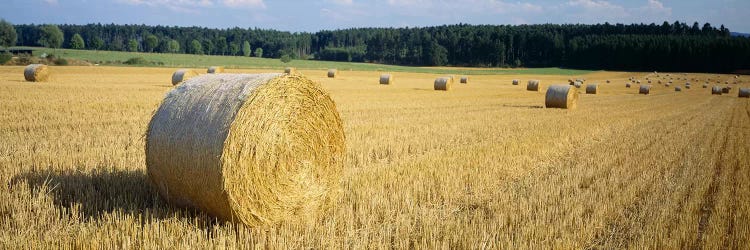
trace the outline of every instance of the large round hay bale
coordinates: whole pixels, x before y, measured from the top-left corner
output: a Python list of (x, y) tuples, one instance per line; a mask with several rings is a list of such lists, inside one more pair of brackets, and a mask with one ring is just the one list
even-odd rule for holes
[(385, 85), (389, 85), (393, 83), (394, 79), (393, 75), (391, 74), (381, 74), (379, 81), (379, 83)]
[(297, 72), (296, 68), (292, 67), (286, 67), (284, 71), (285, 74), (296, 74)]
[(578, 92), (574, 88), (569, 85), (552, 85), (548, 87), (545, 98), (545, 106), (548, 108), (556, 108), (571, 109), (575, 109), (576, 107), (578, 96)]
[(172, 85), (176, 85), (181, 83), (182, 82), (199, 75), (195, 70), (189, 69), (180, 69), (176, 71), (175, 71), (172, 76)]
[(639, 89), (639, 94), (641, 94), (648, 95), (650, 92), (651, 85), (641, 85)]
[(196, 208), (223, 220), (240, 222), (249, 226), (266, 225), (280, 221), (309, 217), (315, 214), (336, 192), (343, 166), (345, 144), (342, 123), (334, 102), (320, 85), (300, 75), (274, 74), (208, 74), (188, 80), (168, 93), (149, 123), (145, 149), (148, 178), (160, 195), (169, 202), (178, 206)]
[(469, 80), (469, 77), (467, 76), (462, 76), (460, 79), (460, 83), (464, 84), (468, 84)]
[(711, 90), (712, 95), (721, 95), (722, 93), (722, 88), (719, 86), (713, 86)]
[(47, 65), (41, 64), (31, 64), (27, 66), (26, 66), (24, 70), (24, 76), (26, 81), (33, 82), (43, 82), (48, 80), (49, 78), (49, 69)]
[(541, 85), (539, 80), (529, 80), (527, 84), (527, 90), (530, 91), (539, 91), (541, 86), (539, 85)]
[(586, 87), (586, 94), (598, 94), (598, 89), (599, 89), (597, 84), (588, 84)]
[(739, 92), (738, 97), (743, 98), (750, 98), (750, 88), (739, 88)]
[(224, 73), (225, 69), (223, 66), (212, 66), (208, 68), (207, 73), (211, 74), (216, 73)]
[(521, 80), (515, 79), (512, 80), (512, 85), (519, 85), (520, 81)]
[(434, 90), (438, 90), (449, 91), (452, 87), (453, 82), (451, 78), (449, 77), (438, 77), (434, 82)]
[(329, 69), (327, 73), (327, 77), (330, 78), (334, 78), (336, 77), (338, 73), (337, 74), (337, 69)]

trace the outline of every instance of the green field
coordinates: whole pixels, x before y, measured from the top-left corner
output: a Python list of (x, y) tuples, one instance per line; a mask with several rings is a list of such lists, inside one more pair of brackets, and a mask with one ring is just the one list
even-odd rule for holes
[(228, 68), (260, 68), (279, 69), (289, 66), (304, 69), (323, 69), (336, 68), (341, 70), (400, 72), (430, 73), (437, 74), (498, 75), (514, 75), (518, 74), (539, 75), (581, 75), (590, 73), (593, 71), (555, 68), (521, 68), (517, 69), (495, 68), (476, 68), (472, 69), (462, 68), (452, 68), (416, 67), (388, 65), (368, 63), (341, 62), (308, 60), (294, 60), (287, 64), (283, 63), (278, 59), (234, 56), (217, 56), (182, 54), (147, 53), (105, 51), (77, 50), (66, 49), (29, 48), (34, 50), (33, 55), (38, 56), (44, 54), (52, 54), (63, 58), (89, 61), (94, 64), (109, 65), (119, 65), (131, 58), (142, 57), (153, 64), (139, 66), (188, 67), (198, 68), (219, 65)]

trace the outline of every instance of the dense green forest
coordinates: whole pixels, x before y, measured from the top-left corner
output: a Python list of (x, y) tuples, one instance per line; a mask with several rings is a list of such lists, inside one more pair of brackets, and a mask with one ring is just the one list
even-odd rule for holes
[[(738, 69), (750, 69), (750, 38), (732, 37), (728, 28), (695, 23), (691, 26), (680, 22), (660, 24), (636, 24), (558, 25), (554, 24), (534, 25), (468, 25), (464, 24), (414, 28), (361, 28), (309, 33), (294, 33), (263, 29), (181, 27), (103, 24), (76, 25), (57, 25), (64, 36), (58, 47), (79, 49), (248, 56), (278, 58), (285, 55), (295, 58), (342, 61), (369, 62), (403, 65), (436, 66), (445, 65), (491, 67), (560, 67), (592, 69), (726, 72)], [(56, 46), (49, 42), (49, 25), (14, 25), (17, 36), (16, 46)]]

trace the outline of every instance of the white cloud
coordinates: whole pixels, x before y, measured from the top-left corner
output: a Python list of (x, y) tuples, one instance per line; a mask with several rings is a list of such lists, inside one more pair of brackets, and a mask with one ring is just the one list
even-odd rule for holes
[(656, 0), (648, 0), (646, 5), (638, 9), (641, 11), (653, 15), (662, 15), (671, 16), (672, 12), (672, 8), (666, 7), (660, 1)]
[(502, 13), (517, 13), (521, 12), (528, 13), (538, 13), (544, 11), (542, 6), (526, 2), (523, 3), (521, 2), (510, 3), (502, 1), (489, 1), (490, 6), (495, 12)]
[(241, 8), (264, 8), (266, 7), (263, 1), (264, 0), (222, 0), (223, 4), (230, 7)]
[(602, 0), (571, 0), (567, 4), (575, 9), (580, 8), (581, 12), (589, 17), (596, 19), (621, 18), (629, 16), (628, 11), (622, 6), (618, 5)]
[(264, 0), (117, 0), (118, 2), (133, 5), (143, 5), (153, 7), (157, 6), (162, 7), (166, 7), (172, 10), (182, 12), (197, 12), (194, 8), (201, 7), (209, 7), (221, 4), (227, 7), (234, 8), (265, 8)]
[(327, 0), (327, 2), (339, 5), (351, 5), (353, 4), (353, 0)]

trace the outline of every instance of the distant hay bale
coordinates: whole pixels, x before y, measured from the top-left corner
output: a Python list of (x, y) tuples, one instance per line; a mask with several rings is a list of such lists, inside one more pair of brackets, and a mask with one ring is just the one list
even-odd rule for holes
[(598, 85), (594, 84), (588, 84), (586, 87), (586, 94), (598, 94)]
[(681, 92), (682, 90), (683, 89), (679, 86), (676, 86), (675, 88), (675, 92)]
[(208, 68), (207, 73), (211, 74), (216, 73), (224, 73), (225, 69), (223, 66), (212, 66)]
[(26, 81), (33, 82), (43, 82), (48, 80), (49, 78), (49, 70), (47, 65), (41, 64), (31, 64), (27, 66), (26, 66), (24, 70), (24, 76)]
[(631, 83), (626, 83), (625, 87), (627, 88), (631, 88)]
[(538, 80), (529, 80), (527, 84), (527, 90), (530, 91), (539, 91), (541, 86), (540, 85), (540, 81)]
[(668, 87), (672, 86), (671, 85), (671, 83), (667, 83), (663, 86)]
[(286, 67), (284, 71), (285, 74), (296, 74), (297, 72), (296, 68), (292, 67)]
[(708, 84), (706, 83), (702, 85), (702, 88), (707, 88), (708, 86)]
[(606, 80), (606, 83), (610, 83), (610, 80)]
[(743, 98), (750, 98), (750, 88), (739, 88), (739, 92), (738, 97)]
[(691, 85), (685, 85), (685, 89), (691, 89)]
[(713, 86), (711, 90), (712, 95), (721, 95), (723, 91), (722, 92), (722, 87), (718, 86)]
[(660, 80), (657, 81), (658, 84), (662, 84), (662, 81)]
[(512, 85), (519, 85), (520, 80), (516, 79), (513, 79), (512, 81)]
[(207, 74), (188, 80), (168, 93), (151, 119), (146, 135), (145, 153), (148, 178), (156, 191), (167, 201), (177, 206), (195, 208), (222, 220), (239, 222), (250, 226), (269, 225), (280, 221), (302, 219), (316, 214), (337, 192), (345, 158), (345, 138), (341, 120), (335, 104), (329, 95), (320, 85), (300, 75), (273, 74)]
[(731, 88), (727, 87), (723, 87), (722, 89), (722, 93), (727, 94), (725, 93), (730, 93)]
[(581, 87), (583, 83), (579, 81), (577, 81), (574, 83), (574, 87), (578, 88), (582, 88)]
[(467, 76), (462, 76), (460, 79), (460, 83), (464, 84), (468, 84), (469, 80), (469, 77)]
[(545, 107), (550, 108), (575, 109), (577, 105), (578, 93), (574, 88), (569, 85), (551, 85), (547, 90), (545, 98)]
[(575, 81), (572, 79), (568, 79), (569, 86), (570, 85), (574, 85)]
[(172, 76), (172, 85), (177, 85), (184, 81), (199, 75), (195, 70), (189, 69), (180, 69), (176, 71), (175, 71)]
[(453, 82), (453, 80), (449, 77), (438, 77), (434, 82), (434, 90), (440, 90), (447, 91), (451, 90)]
[(381, 74), (379, 81), (379, 83), (385, 85), (389, 85), (393, 83), (394, 79), (393, 75), (389, 74)]
[(338, 73), (337, 74), (337, 69), (329, 69), (327, 73), (327, 77), (330, 78), (336, 78), (336, 77)]
[(648, 95), (650, 92), (651, 85), (641, 85), (639, 89), (639, 94), (641, 94)]

